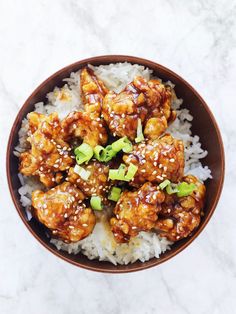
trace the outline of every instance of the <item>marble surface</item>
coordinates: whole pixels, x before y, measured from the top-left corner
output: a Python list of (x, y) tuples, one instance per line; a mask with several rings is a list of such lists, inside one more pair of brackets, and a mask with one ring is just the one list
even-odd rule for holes
[[(143, 313), (163, 313), (167, 314), (192, 313), (204, 314), (235, 313), (236, 269), (236, 255), (235, 251), (236, 237), (235, 229), (236, 211), (236, 125), (235, 120), (236, 108), (235, 104), (236, 76), (236, 1), (228, 0), (201, 0), (197, 1), (181, 0), (138, 0), (134, 1), (106, 0), (64, 0), (51, 1), (43, 0), (1, 0), (0, 5), (0, 141), (2, 146), (0, 158), (0, 177), (1, 199), (0, 226), (0, 313), (60, 314), (83, 313)], [(215, 116), (221, 129), (226, 151), (226, 175), (223, 193), (214, 216), (203, 233), (183, 252), (173, 259), (162, 265), (142, 272), (123, 275), (109, 275), (90, 272), (72, 266), (60, 260), (48, 252), (32, 237), (18, 217), (9, 195), (5, 173), (5, 153), (9, 131), (17, 113), (24, 101), (38, 84), (52, 73), (64, 66), (80, 59), (101, 54), (123, 54), (134, 55), (150, 59), (169, 67), (181, 75), (197, 89), (209, 105)]]

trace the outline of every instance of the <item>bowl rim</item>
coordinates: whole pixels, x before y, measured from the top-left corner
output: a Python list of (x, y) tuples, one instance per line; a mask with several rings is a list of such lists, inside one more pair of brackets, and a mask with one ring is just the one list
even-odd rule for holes
[[(6, 162), (7, 181), (13, 203), (21, 219), (28, 230), (38, 241), (42, 246), (59, 258), (75, 266), (88, 270), (104, 273), (110, 273), (114, 274), (123, 273), (129, 273), (144, 270), (161, 264), (172, 258), (181, 252), (193, 242), (205, 228), (214, 213), (222, 192), (225, 175), (225, 155), (223, 142), (219, 128), (212, 112), (204, 100), (200, 95), (187, 81), (170, 69), (156, 62), (150, 61), (150, 60), (138, 57), (125, 55), (101, 55), (80, 60), (65, 66), (48, 77), (39, 85), (34, 90), (21, 107), (17, 114), (11, 129), (7, 145)], [(171, 74), (175, 79), (186, 85), (189, 90), (197, 97), (210, 117), (215, 128), (220, 147), (221, 164), (220, 165), (222, 175), (220, 178), (218, 186), (218, 190), (210, 209), (209, 213), (206, 219), (189, 239), (182, 245), (174, 251), (161, 259), (154, 259), (154, 263), (147, 265), (145, 262), (131, 269), (104, 269), (94, 266), (82, 264), (78, 261), (75, 261), (65, 256), (61, 255), (57, 249), (53, 249), (38, 236), (31, 227), (23, 214), (16, 200), (17, 199), (14, 194), (10, 172), (10, 164), (11, 144), (13, 140), (13, 134), (22, 113), (28, 105), (32, 97), (38, 93), (43, 86), (47, 85), (53, 78), (62, 73), (69, 68), (82, 66), (83, 64), (96, 63), (101, 65), (104, 63), (108, 64), (107, 60), (109, 63), (127, 62), (135, 64), (140, 64), (142, 65), (148, 63), (150, 68), (157, 67), (166, 72)]]

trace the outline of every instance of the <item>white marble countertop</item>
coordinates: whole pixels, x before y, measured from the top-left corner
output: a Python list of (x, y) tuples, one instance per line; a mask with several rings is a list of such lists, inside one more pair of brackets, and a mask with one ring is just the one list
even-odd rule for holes
[[(236, 85), (236, 1), (228, 0), (201, 0), (197, 1), (181, 0), (138, 0), (134, 1), (106, 0), (59, 0), (55, 1), (39, 0), (9, 0), (0, 2), (0, 141), (3, 146), (1, 150), (0, 176), (1, 198), (0, 225), (0, 313), (28, 314), (121, 313), (163, 313), (168, 314), (191, 313), (235, 313), (236, 303), (235, 295), (236, 287), (236, 255), (235, 251), (236, 235), (236, 123), (235, 119), (236, 111), (235, 97)], [(9, 131), (17, 113), (24, 101), (38, 84), (55, 71), (72, 62), (88, 57), (103, 54), (124, 54), (140, 56), (160, 63), (172, 69), (181, 75), (195, 87), (210, 106), (219, 124), (225, 144), (226, 158), (226, 175), (223, 193), (215, 214), (205, 230), (186, 250), (173, 259), (158, 267), (141, 272), (123, 275), (108, 275), (91, 272), (77, 268), (60, 260), (45, 250), (30, 234), (19, 219), (9, 195), (5, 173), (5, 153)]]

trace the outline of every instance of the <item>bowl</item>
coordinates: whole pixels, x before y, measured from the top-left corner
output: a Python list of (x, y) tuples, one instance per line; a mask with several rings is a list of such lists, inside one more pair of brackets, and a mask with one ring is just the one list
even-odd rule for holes
[[(163, 66), (151, 61), (136, 57), (115, 55), (102, 56), (94, 57), (77, 62), (67, 66), (57, 72), (44, 81), (30, 96), (26, 101), (20, 110), (11, 129), (7, 150), (6, 166), (7, 170), (7, 177), (11, 196), (18, 213), (25, 225), (34, 237), (46, 248), (55, 255), (72, 264), (86, 269), (100, 272), (113, 273), (124, 273), (138, 271), (159, 265), (164, 262), (175, 256), (186, 248), (203, 230), (212, 216), (218, 202), (222, 189), (224, 178), (224, 150), (220, 132), (214, 117), (206, 103), (190, 84), (178, 75)], [(34, 219), (28, 221), (26, 213), (20, 202), (18, 191), (20, 184), (18, 176), (18, 159), (13, 155), (13, 151), (18, 141), (18, 132), (21, 126), (21, 121), (33, 108), (35, 103), (46, 100), (46, 94), (56, 86), (60, 87), (64, 84), (62, 80), (70, 75), (71, 72), (76, 71), (88, 64), (98, 65), (122, 62), (126, 61), (135, 64), (140, 64), (153, 70), (156, 75), (165, 81), (171, 80), (175, 85), (175, 90), (178, 97), (184, 99), (184, 107), (188, 108), (194, 117), (192, 124), (192, 128), (193, 134), (199, 135), (203, 148), (208, 150), (208, 156), (203, 160), (203, 164), (209, 166), (212, 172), (213, 179), (207, 180), (206, 185), (207, 191), (204, 212), (205, 213), (200, 225), (191, 237), (182, 240), (174, 244), (171, 250), (164, 253), (159, 259), (153, 258), (145, 263), (137, 262), (127, 265), (120, 265), (116, 266), (108, 262), (100, 262), (97, 260), (90, 260), (82, 254), (72, 255), (62, 251), (58, 251), (49, 241), (42, 226)]]

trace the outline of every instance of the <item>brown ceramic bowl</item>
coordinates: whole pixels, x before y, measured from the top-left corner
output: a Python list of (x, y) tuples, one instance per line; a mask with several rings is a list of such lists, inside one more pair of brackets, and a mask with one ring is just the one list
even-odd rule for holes
[[(8, 144), (6, 166), (7, 164), (7, 174), (10, 191), (14, 204), (19, 214), (25, 225), (34, 237), (47, 249), (57, 256), (77, 266), (94, 271), (112, 273), (123, 273), (137, 271), (156, 266), (164, 262), (173, 257), (187, 247), (203, 230), (210, 219), (216, 207), (221, 193), (224, 177), (224, 153), (221, 135), (213, 115), (207, 105), (198, 93), (182, 78), (170, 70), (156, 63), (143, 59), (135, 57), (114, 55), (110, 56), (105, 56), (95, 57), (80, 61), (70, 65), (60, 70), (51, 76), (38, 87), (26, 101), (17, 116), (12, 128)], [(152, 69), (156, 75), (165, 81), (170, 80), (176, 85), (175, 89), (177, 96), (184, 99), (184, 107), (188, 108), (194, 117), (192, 129), (193, 133), (199, 135), (203, 148), (208, 150), (208, 155), (203, 161), (204, 164), (209, 166), (212, 172), (213, 179), (206, 182), (207, 192), (205, 210), (205, 214), (198, 229), (191, 237), (182, 240), (173, 245), (171, 250), (161, 255), (159, 259), (154, 258), (144, 263), (140, 262), (136, 262), (127, 266), (116, 266), (107, 262), (100, 262), (96, 260), (91, 261), (81, 254), (74, 256), (58, 250), (51, 244), (45, 234), (44, 230), (36, 220), (27, 221), (26, 215), (25, 211), (20, 202), (18, 191), (20, 184), (17, 174), (18, 172), (18, 160), (13, 154), (13, 150), (18, 141), (18, 132), (20, 128), (22, 119), (33, 109), (34, 104), (40, 101), (44, 101), (46, 94), (52, 90), (55, 86), (61, 86), (64, 84), (62, 79), (68, 77), (72, 71), (76, 71), (88, 64), (98, 65), (121, 62), (125, 62), (136, 63)]]

